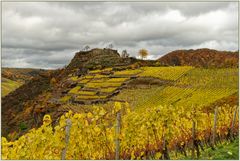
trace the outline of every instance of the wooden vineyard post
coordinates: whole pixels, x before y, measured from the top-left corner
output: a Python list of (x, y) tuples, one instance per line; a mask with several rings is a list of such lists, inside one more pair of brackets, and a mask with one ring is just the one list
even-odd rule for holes
[(237, 105), (234, 112), (233, 121), (232, 122), (230, 134), (231, 140), (234, 138), (233, 134), (235, 122), (236, 120), (236, 116), (238, 108)]
[(168, 153), (167, 142), (165, 134), (166, 136), (167, 122), (166, 120), (164, 123), (163, 138), (163, 159), (166, 160), (170, 160), (170, 157)]
[(119, 160), (120, 158), (120, 141), (119, 137), (120, 133), (121, 121), (121, 115), (120, 111), (117, 112), (116, 121), (116, 127), (115, 131), (116, 135), (115, 146), (115, 160)]
[(170, 156), (169, 156), (167, 147), (165, 135), (163, 137), (163, 159), (166, 160), (170, 160)]
[(65, 139), (65, 143), (66, 145), (62, 152), (61, 159), (64, 160), (66, 159), (66, 153), (69, 141), (70, 136), (70, 132), (71, 124), (72, 124), (70, 119), (68, 118), (66, 121), (66, 126), (65, 130), (66, 134)]
[(194, 143), (195, 139), (195, 122), (193, 119), (192, 126), (192, 159), (196, 158), (195, 157), (195, 147)]
[(217, 127), (217, 119), (218, 111), (217, 107), (215, 108), (214, 119), (213, 132), (211, 133), (213, 133), (212, 137), (212, 141), (213, 147), (216, 143), (216, 133), (217, 129), (216, 131)]

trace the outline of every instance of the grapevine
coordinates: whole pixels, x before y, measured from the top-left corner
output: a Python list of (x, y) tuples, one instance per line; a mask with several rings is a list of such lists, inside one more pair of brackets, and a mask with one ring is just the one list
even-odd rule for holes
[[(108, 112), (101, 107), (96, 106), (92, 112), (84, 113), (74, 113), (71, 111), (60, 117), (59, 124), (53, 128), (51, 124), (51, 116), (45, 115), (43, 119), (43, 124), (40, 128), (31, 130), (26, 134), (22, 136), (17, 140), (9, 143), (6, 138), (2, 137), (2, 155), (3, 159), (60, 159), (62, 151), (66, 145), (65, 140), (65, 133), (66, 119), (70, 119), (72, 123), (70, 134), (69, 144), (66, 155), (66, 159), (114, 159), (115, 151), (115, 140), (117, 136), (120, 140), (120, 159), (162, 159), (165, 150), (172, 151), (182, 150), (187, 155), (191, 145), (191, 135), (192, 121), (196, 121), (196, 139), (201, 145), (208, 146), (209, 142), (209, 131), (213, 125), (213, 121), (214, 114), (209, 112), (207, 113), (200, 108), (193, 106), (159, 106), (143, 109), (136, 111), (131, 111), (128, 103), (123, 104), (117, 101), (112, 111)], [(217, 132), (218, 140), (228, 139), (234, 110), (236, 107), (225, 106), (218, 107), (219, 112), (217, 126)], [(120, 134), (116, 136), (115, 129), (116, 124), (109, 120), (117, 115), (115, 114), (120, 111), (122, 115), (121, 130)], [(237, 118), (233, 133), (237, 136), (238, 130), (238, 118)]]

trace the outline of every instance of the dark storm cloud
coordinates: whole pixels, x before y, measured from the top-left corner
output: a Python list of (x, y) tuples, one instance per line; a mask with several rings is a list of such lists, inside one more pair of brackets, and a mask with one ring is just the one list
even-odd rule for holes
[(172, 50), (181, 49), (200, 48), (204, 47), (222, 50), (238, 50), (238, 10), (237, 2), (154, 2), (77, 2), (34, 2), (30, 3), (18, 2), (3, 2), (2, 33), (2, 43), (3, 47), (2, 62), (2, 66), (21, 67), (50, 68), (58, 68), (68, 64), (76, 52), (80, 50), (86, 45), (90, 45), (90, 47), (106, 47), (109, 43), (113, 43), (120, 53), (122, 49), (127, 49), (132, 56), (136, 56), (139, 49), (144, 48), (148, 49), (150, 53), (150, 59), (155, 59)]

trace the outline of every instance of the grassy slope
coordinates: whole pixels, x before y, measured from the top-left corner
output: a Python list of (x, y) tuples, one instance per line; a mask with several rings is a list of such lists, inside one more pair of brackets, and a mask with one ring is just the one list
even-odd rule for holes
[[(201, 153), (201, 154), (200, 158), (197, 159), (202, 160), (210, 160), (208, 159), (215, 160), (238, 160), (239, 158), (239, 140), (237, 137), (237, 139), (230, 143), (229, 142), (225, 142), (221, 145), (217, 145), (216, 149), (214, 150), (213, 150), (210, 148), (205, 149), (205, 151)], [(192, 160), (191, 159), (190, 157), (184, 157), (174, 158), (174, 157), (170, 159), (188, 160)]]
[(22, 83), (16, 81), (12, 81), (12, 80), (6, 78), (2, 78), (1, 86), (2, 88), (2, 94), (1, 92), (2, 96), (3, 97), (12, 91), (14, 91), (14, 90), (22, 85)]
[(236, 140), (232, 143), (225, 143), (222, 145), (217, 146), (216, 150), (215, 151), (209, 148), (207, 149), (205, 153), (203, 153), (202, 157), (199, 159), (208, 159), (210, 156), (210, 159), (219, 160), (228, 160), (232, 159), (237, 160), (239, 159), (239, 141), (238, 139)]

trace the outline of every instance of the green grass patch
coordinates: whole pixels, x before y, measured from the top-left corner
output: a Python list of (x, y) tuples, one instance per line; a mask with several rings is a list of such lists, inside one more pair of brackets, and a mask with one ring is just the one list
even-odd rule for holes
[(22, 121), (19, 125), (19, 129), (22, 131), (27, 129), (28, 128), (26, 124), (23, 122)]
[[(198, 160), (239, 160), (239, 140), (237, 137), (237, 139), (230, 143), (229, 142), (225, 142), (221, 145), (217, 145), (215, 149), (216, 150), (213, 150), (210, 148), (205, 149), (204, 152), (202, 150), (200, 157), (199, 156)], [(174, 154), (171, 154), (171, 159), (178, 160), (189, 160), (193, 159), (189, 156), (190, 157), (185, 157), (179, 154), (180, 155), (179, 157), (175, 157)]]

